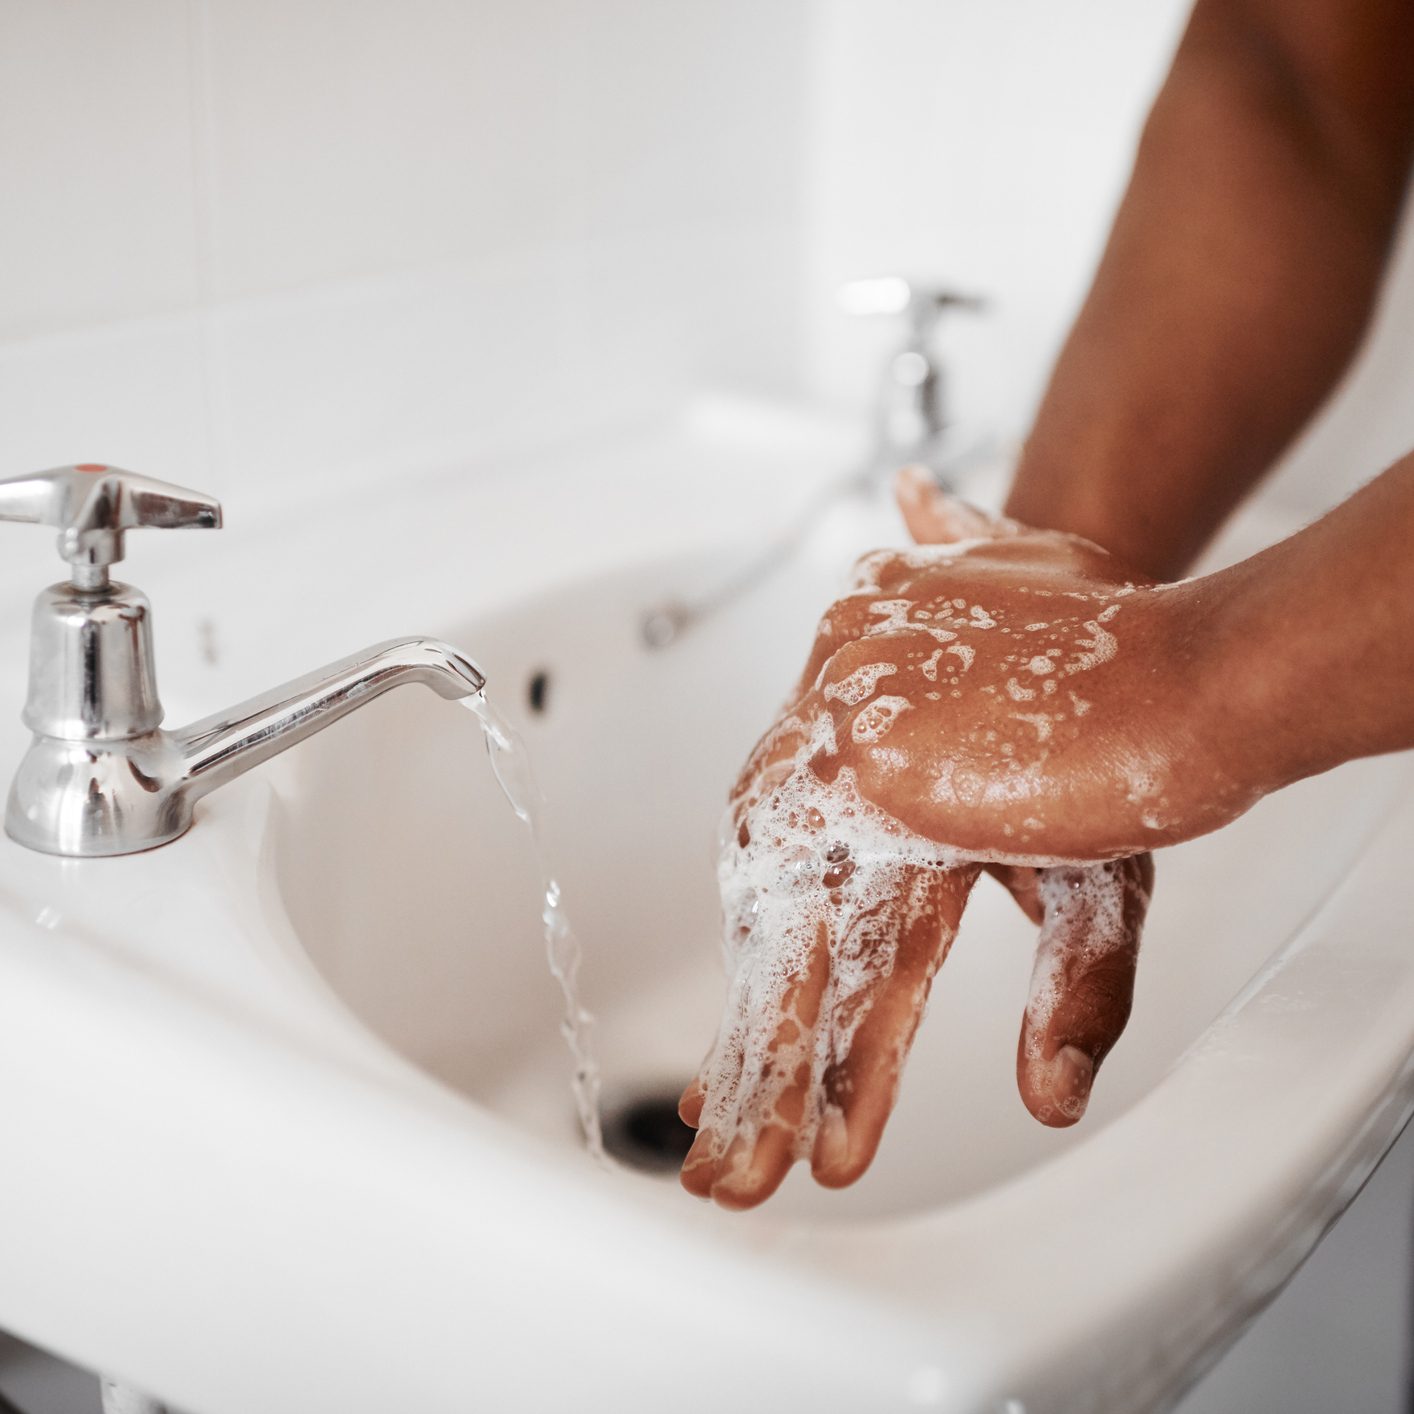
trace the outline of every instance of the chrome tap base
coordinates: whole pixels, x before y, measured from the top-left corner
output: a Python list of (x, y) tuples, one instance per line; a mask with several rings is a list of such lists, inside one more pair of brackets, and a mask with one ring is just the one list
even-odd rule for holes
[[(36, 733), (12, 783), (5, 816), (5, 832), (18, 843), (41, 852), (72, 857), (102, 857), (139, 852), (172, 842), (191, 826), (195, 804), (204, 795), (317, 732), (382, 693), (405, 683), (422, 683), (447, 698), (463, 698), (481, 690), (486, 680), (476, 665), (451, 646), (430, 638), (405, 638), (381, 643), (176, 732), (155, 729), (120, 737)], [(32, 681), (26, 720), (33, 727), (44, 718), (35, 709), (37, 680), (42, 699), (51, 684), (47, 673)], [(92, 677), (79, 683), (80, 698), (94, 685)]]

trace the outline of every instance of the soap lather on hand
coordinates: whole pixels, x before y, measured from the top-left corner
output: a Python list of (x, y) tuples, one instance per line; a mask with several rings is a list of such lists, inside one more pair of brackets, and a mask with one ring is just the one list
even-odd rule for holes
[(1071, 1125), (1084, 1113), (1096, 1072), (1126, 1024), (1153, 870), (1147, 847), (1213, 827), (1251, 803), (1206, 766), (1183, 707), (1188, 620), (1182, 592), (1126, 571), (1101, 550), (1073, 536), (1028, 531), (943, 497), (917, 472), (901, 477), (900, 500), (913, 533), (930, 544), (862, 559), (852, 590), (827, 610), (792, 703), (759, 743), (734, 791), (720, 866), (731, 980), (725, 1018), (715, 1047), (682, 1102), (682, 1117), (700, 1131), (682, 1172), (688, 1190), (737, 1208), (763, 1201), (801, 1158), (823, 1185), (850, 1184), (873, 1160), (931, 984), (955, 937), (967, 897), (983, 869), (1003, 882), (1041, 930), (1030, 995), (1022, 1019), (1016, 1071), (1023, 1103), (1045, 1125)]

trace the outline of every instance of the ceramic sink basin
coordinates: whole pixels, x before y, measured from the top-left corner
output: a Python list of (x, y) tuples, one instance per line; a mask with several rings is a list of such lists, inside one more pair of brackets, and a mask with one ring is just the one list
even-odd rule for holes
[[(785, 694), (821, 607), (839, 586), (839, 564), (806, 563), (661, 651), (646, 650), (638, 630), (641, 613), (684, 583), (713, 577), (707, 564), (654, 563), (554, 592), (464, 631), (531, 751), (547, 802), (546, 844), (587, 954), (583, 978), (610, 1111), (626, 1096), (678, 1093), (695, 1071), (714, 1034), (724, 991), (714, 867), (724, 789)], [(448, 1086), (545, 1141), (572, 1149), (579, 1143), (556, 991), (545, 969), (534, 855), (492, 784), (471, 724), (436, 701), (400, 693), (293, 757), (274, 849), (281, 898), (310, 959), (335, 993), (383, 1040)], [(1310, 781), (1222, 834), (1164, 854), (1134, 1016), (1084, 1125), (1057, 1133), (1032, 1121), (1014, 1092), (1015, 1045), (1036, 933), (999, 887), (983, 880), (933, 999), (882, 1154), (865, 1180), (843, 1193), (818, 1189), (802, 1166), (759, 1220), (768, 1228), (789, 1217), (832, 1225), (921, 1215), (985, 1191), (1084, 1145), (1146, 1097), (1272, 955), (1274, 939), (1292, 939), (1348, 874), (1410, 780), (1385, 761)]]
[[(1267, 801), (1226, 832), (1162, 854), (1134, 1013), (1081, 1126), (1058, 1133), (1032, 1122), (1014, 1092), (1013, 1057), (1035, 935), (1007, 898), (983, 880), (938, 985), (877, 1164), (852, 1190), (819, 1191), (801, 1171), (760, 1211), (729, 1215), (687, 1198), (670, 1175), (599, 1170), (579, 1144), (528, 839), (495, 788), (473, 718), (430, 694), (392, 693), (209, 801), (188, 838), (143, 857), (71, 863), (0, 845), (0, 1084), (9, 1116), (0, 1209), (0, 1325), (203, 1414), (576, 1409), (937, 1409), (995, 1414), (1162, 1408), (1190, 1383), (1297, 1267), (1400, 1131), (1413, 1096), (1414, 960), (1402, 922), (1414, 915), (1414, 782), (1407, 758), (1357, 764)], [(712, 853), (723, 791), (796, 672), (812, 624), (856, 550), (899, 533), (881, 511), (840, 513), (788, 570), (663, 650), (644, 646), (642, 611), (730, 572), (744, 553), (740, 529), (651, 501), (661, 444), (615, 455), (643, 492), (634, 535), (586, 553), (570, 482), (529, 563), (493, 547), (544, 496), (544, 485), (462, 493), (480, 559), (370, 512), (362, 528), (387, 592), (376, 610), (343, 605), (279, 650), (238, 639), (219, 668), (176, 674), (172, 705), (250, 690), (380, 633), (426, 628), (465, 646), (530, 744), (547, 803), (546, 839), (586, 953), (583, 979), (609, 1107), (676, 1092), (710, 1044), (723, 996)], [(222, 631), (261, 607), (214, 589), (173, 614), (172, 652), (200, 622)], [(279, 565), (289, 546), (271, 529), (225, 554)], [(286, 584), (275, 570), (264, 592), (276, 613)]]

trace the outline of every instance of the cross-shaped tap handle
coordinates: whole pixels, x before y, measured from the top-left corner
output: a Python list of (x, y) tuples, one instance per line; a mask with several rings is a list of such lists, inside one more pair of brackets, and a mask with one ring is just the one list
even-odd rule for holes
[(81, 588), (100, 588), (107, 582), (106, 568), (124, 557), (124, 532), (139, 528), (219, 528), (222, 523), (221, 505), (214, 497), (107, 465), (90, 463), (56, 468), (0, 482), (0, 519), (51, 525), (59, 529), (58, 552), (73, 568), (74, 583)]

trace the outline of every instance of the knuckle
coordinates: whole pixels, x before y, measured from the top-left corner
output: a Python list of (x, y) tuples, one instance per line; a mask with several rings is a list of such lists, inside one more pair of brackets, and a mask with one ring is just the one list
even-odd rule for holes
[(1102, 1036), (1117, 1037), (1127, 1023), (1132, 1007), (1135, 976), (1132, 951), (1122, 949), (1096, 962), (1079, 980), (1077, 991), (1081, 1009), (1090, 1023), (1088, 1028)]

